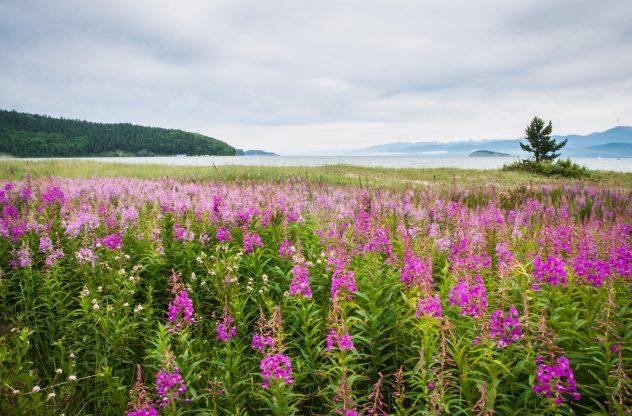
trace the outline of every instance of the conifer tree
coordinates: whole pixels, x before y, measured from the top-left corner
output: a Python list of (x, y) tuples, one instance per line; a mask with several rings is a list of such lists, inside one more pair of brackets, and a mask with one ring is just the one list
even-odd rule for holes
[(535, 162), (546, 161), (551, 161), (560, 156), (560, 153), (555, 153), (567, 144), (567, 138), (558, 143), (555, 139), (551, 138), (552, 127), (552, 123), (550, 120), (548, 125), (545, 127), (543, 120), (536, 116), (527, 127), (525, 131), (525, 138), (529, 144), (520, 143), (522, 150), (532, 153), (535, 160)]

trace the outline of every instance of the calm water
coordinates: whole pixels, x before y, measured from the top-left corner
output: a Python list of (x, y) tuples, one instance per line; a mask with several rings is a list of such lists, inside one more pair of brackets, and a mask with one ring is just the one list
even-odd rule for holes
[[(373, 167), (406, 168), (426, 168), (449, 167), (479, 169), (495, 169), (518, 159), (514, 157), (465, 157), (457, 156), (453, 157), (403, 156), (284, 156), (272, 157), (250, 156), (204, 156), (202, 157), (132, 157), (110, 158), (85, 158), (89, 160), (120, 163), (145, 164), (160, 164), (182, 166), (240, 165), (261, 166), (317, 166), (335, 164), (343, 164)], [(632, 158), (572, 158), (573, 161), (590, 169), (632, 172)]]

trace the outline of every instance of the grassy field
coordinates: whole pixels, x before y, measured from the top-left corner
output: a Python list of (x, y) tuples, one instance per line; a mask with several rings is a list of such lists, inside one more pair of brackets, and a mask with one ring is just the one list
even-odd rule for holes
[(290, 178), (305, 179), (329, 184), (410, 187), (434, 185), (479, 186), (493, 184), (499, 186), (510, 186), (523, 183), (542, 184), (575, 184), (598, 185), (621, 188), (632, 188), (632, 173), (600, 171), (592, 171), (590, 178), (578, 180), (562, 178), (549, 178), (531, 174), (493, 170), (478, 170), (451, 168), (400, 169), (343, 165), (329, 165), (317, 167), (224, 166), (210, 167), (152, 165), (139, 165), (120, 163), (106, 163), (81, 160), (44, 160), (40, 161), (2, 160), (0, 164), (0, 179), (22, 179), (27, 175), (34, 177), (43, 177), (52, 176), (85, 178), (94, 176), (105, 177), (126, 177), (147, 178), (168, 177), (210, 179), (220, 179), (228, 181), (241, 180), (284, 181)]

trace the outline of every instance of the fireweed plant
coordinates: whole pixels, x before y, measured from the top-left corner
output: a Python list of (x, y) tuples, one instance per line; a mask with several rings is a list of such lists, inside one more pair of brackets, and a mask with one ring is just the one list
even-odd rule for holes
[(269, 414), (420, 415), (437, 414), (524, 415), (625, 414), (631, 412), (632, 382), (632, 195), (628, 192), (585, 186), (521, 186), (514, 189), (438, 187), (407, 189), (333, 186), (302, 181), (237, 182), (161, 179), (66, 179), (53, 177), (0, 183), (0, 415), (99, 415)]

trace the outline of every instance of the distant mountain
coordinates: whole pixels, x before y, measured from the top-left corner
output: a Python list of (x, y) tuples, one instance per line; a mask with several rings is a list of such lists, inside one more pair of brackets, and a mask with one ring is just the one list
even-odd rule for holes
[(236, 149), (236, 155), (239, 156), (278, 156), (280, 155), (274, 153), (261, 150), (250, 150)]
[[(362, 149), (357, 149), (346, 152), (350, 155), (415, 155), (432, 156), (451, 155), (466, 156), (473, 152), (484, 150), (501, 153), (505, 153), (516, 156), (526, 157), (530, 155), (520, 149), (520, 142), (527, 143), (523, 137), (517, 139), (487, 140), (467, 140), (452, 142), (429, 141), (408, 143), (404, 142), (397, 142), (372, 146)], [(632, 157), (632, 127), (626, 126), (619, 126), (602, 132), (597, 132), (586, 135), (580, 135), (552, 136), (557, 140), (568, 139), (568, 143), (561, 151), (561, 157)]]
[(10, 111), (0, 110), (0, 153), (17, 157), (60, 157), (105, 156), (202, 155), (235, 155), (235, 149), (224, 142), (200, 134), (171, 129), (141, 126), (124, 123), (109, 124), (59, 118)]

